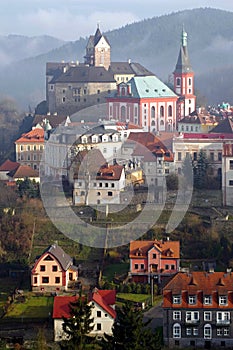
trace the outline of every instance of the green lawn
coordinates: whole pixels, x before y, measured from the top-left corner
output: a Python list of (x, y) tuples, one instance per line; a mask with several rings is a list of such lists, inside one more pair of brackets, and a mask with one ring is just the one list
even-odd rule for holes
[(29, 318), (46, 318), (50, 315), (52, 314), (53, 302), (54, 297), (36, 296), (29, 296), (31, 297), (26, 297), (26, 301), (24, 302), (15, 301), (9, 308), (7, 314), (4, 318), (21, 318), (23, 317), (24, 319)]
[(150, 299), (150, 295), (146, 294), (141, 294), (125, 293), (117, 293), (117, 298), (120, 298), (128, 301), (137, 302), (144, 302), (148, 300), (149, 297)]
[(128, 273), (129, 269), (129, 264), (127, 263), (117, 263), (115, 264), (110, 264), (105, 266), (103, 273), (103, 277), (107, 279), (109, 282), (113, 281), (114, 277), (120, 276), (123, 274)]

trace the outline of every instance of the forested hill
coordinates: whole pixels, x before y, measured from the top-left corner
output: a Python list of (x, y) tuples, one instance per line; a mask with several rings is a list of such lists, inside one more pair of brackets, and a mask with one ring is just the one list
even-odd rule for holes
[[(145, 20), (125, 26), (119, 29), (105, 33), (111, 45), (112, 55), (112, 61), (126, 60), (130, 59), (139, 62), (153, 72), (159, 77), (166, 82), (174, 70), (178, 55), (182, 28), (183, 24), (188, 34), (188, 47), (191, 63), (195, 73), (196, 89), (207, 98), (208, 104), (219, 103), (224, 100), (233, 104), (233, 89), (230, 77), (233, 72), (233, 12), (229, 12), (210, 8), (201, 8), (199, 9), (187, 10)], [(47, 61), (76, 60), (83, 62), (87, 38), (80, 38), (79, 40), (65, 44), (58, 48), (50, 51), (46, 54), (24, 60), (10, 66), (0, 73), (0, 90), (14, 96), (26, 105), (30, 104), (34, 105), (44, 99), (45, 93), (45, 66)]]

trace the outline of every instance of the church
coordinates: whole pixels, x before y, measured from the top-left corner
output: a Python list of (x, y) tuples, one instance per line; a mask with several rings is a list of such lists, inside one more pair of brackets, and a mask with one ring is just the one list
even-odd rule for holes
[(88, 107), (107, 103), (106, 112), (106, 118), (123, 122), (129, 122), (137, 125), (150, 132), (168, 131), (172, 132), (177, 130), (177, 122), (195, 110), (196, 98), (194, 94), (194, 74), (189, 59), (187, 44), (187, 34), (183, 27), (181, 38), (181, 44), (177, 62), (173, 73), (174, 79), (174, 85), (171, 89), (155, 75), (139, 63), (129, 61), (125, 62), (111, 62), (111, 46), (106, 36), (101, 33), (98, 26), (95, 35), (90, 36), (86, 46), (86, 52), (83, 63), (78, 62), (60, 63), (49, 62), (46, 66), (46, 99), (49, 112), (70, 115)]

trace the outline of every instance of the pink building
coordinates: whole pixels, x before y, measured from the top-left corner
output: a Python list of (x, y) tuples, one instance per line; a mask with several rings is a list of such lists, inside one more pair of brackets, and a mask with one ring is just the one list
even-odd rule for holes
[(130, 252), (129, 256), (130, 260), (130, 274), (134, 282), (150, 282), (151, 277), (160, 281), (164, 277), (168, 277), (178, 272), (179, 268), (180, 260), (180, 241), (160, 241), (154, 240), (156, 241), (134, 241), (130, 242)]

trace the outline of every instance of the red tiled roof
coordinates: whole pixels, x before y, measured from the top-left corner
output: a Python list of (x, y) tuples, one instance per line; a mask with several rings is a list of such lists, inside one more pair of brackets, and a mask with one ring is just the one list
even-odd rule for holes
[[(89, 302), (93, 301), (97, 304), (112, 317), (115, 319), (116, 317), (116, 311), (109, 305), (114, 305), (115, 303), (116, 295), (116, 291), (112, 290), (98, 290), (96, 287), (94, 291), (92, 294), (90, 300), (89, 298)], [(70, 316), (70, 311), (69, 304), (70, 302), (74, 302), (77, 300), (78, 296), (56, 296), (54, 299), (53, 314), (53, 318), (60, 319), (63, 317), (69, 318)]]
[(20, 138), (15, 141), (15, 143), (44, 143), (44, 130), (41, 128), (36, 128), (32, 130), (25, 134), (22, 134)]
[(12, 160), (7, 159), (0, 167), (0, 171), (11, 171), (16, 169), (20, 164), (21, 163), (10, 161)]
[(116, 129), (120, 130), (125, 129), (125, 130), (130, 129), (143, 129), (139, 126), (131, 123), (117, 122), (116, 123), (116, 124), (118, 128)]
[(117, 164), (113, 165), (105, 164), (107, 165), (102, 166), (99, 170), (96, 177), (97, 180), (119, 180), (121, 176), (122, 172), (124, 168), (123, 166)]
[[(129, 257), (132, 258), (136, 258), (140, 257), (143, 258), (147, 258), (148, 251), (152, 248), (155, 247), (162, 252), (162, 258), (168, 258), (167, 254), (168, 250), (173, 251), (172, 258), (180, 258), (180, 242), (178, 241), (160, 241), (154, 240), (156, 241), (131, 241), (130, 244), (130, 250)], [(141, 255), (138, 255), (138, 251), (140, 251)]]
[(28, 178), (32, 177), (34, 178), (39, 177), (39, 172), (33, 169), (29, 166), (25, 165), (19, 165), (16, 169), (9, 172), (8, 175), (9, 176), (15, 179), (20, 178), (24, 178), (28, 177)]
[(183, 133), (183, 138), (186, 139), (231, 139), (233, 138), (233, 134), (225, 133)]

